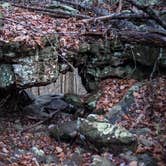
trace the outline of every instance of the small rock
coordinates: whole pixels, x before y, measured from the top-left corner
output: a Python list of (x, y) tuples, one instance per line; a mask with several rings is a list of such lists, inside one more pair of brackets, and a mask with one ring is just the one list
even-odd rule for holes
[(78, 166), (82, 165), (82, 156), (79, 154), (75, 152), (70, 159), (65, 160), (63, 163), (64, 166)]
[(60, 153), (64, 150), (62, 148), (58, 147), (55, 148), (57, 153)]
[(39, 149), (36, 147), (32, 147), (32, 152), (36, 155), (42, 157), (45, 155), (44, 151), (40, 149)]
[(156, 160), (155, 160), (151, 154), (146, 153), (144, 154), (137, 155), (139, 165), (152, 166), (157, 166)]
[(151, 130), (148, 128), (140, 128), (136, 129), (132, 129), (130, 132), (137, 135), (146, 135), (151, 133)]
[(120, 87), (121, 90), (125, 89), (125, 87), (126, 86), (122, 85)]
[(9, 151), (4, 147), (3, 149), (2, 147), (2, 152), (5, 153), (9, 153)]
[(141, 144), (148, 147), (152, 146), (154, 144), (152, 140), (148, 140), (146, 137), (142, 136), (141, 135), (138, 139)]
[(93, 160), (91, 166), (115, 166), (111, 161), (104, 157), (102, 157), (98, 155), (94, 155), (93, 158)]
[(46, 158), (46, 163), (48, 163), (44, 165), (47, 166), (47, 165), (50, 166), (52, 162), (53, 163), (56, 165), (58, 165), (59, 161), (59, 160), (56, 155), (48, 155)]
[(138, 166), (138, 162), (136, 161), (131, 161), (129, 164), (129, 166)]

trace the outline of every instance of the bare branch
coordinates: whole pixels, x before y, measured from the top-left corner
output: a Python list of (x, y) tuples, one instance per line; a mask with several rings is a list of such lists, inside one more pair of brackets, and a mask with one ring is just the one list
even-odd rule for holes
[(61, 11), (54, 10), (48, 9), (37, 7), (26, 6), (24, 5), (12, 4), (13, 6), (26, 9), (34, 11), (37, 11), (50, 16), (55, 17), (59, 17), (66, 18), (75, 17), (79, 19), (85, 19), (90, 18), (89, 16), (78, 14), (73, 14)]
[(86, 23), (94, 21), (106, 21), (114, 19), (144, 19), (151, 18), (145, 14), (132, 14), (124, 13), (120, 13), (116, 14), (118, 13), (114, 13), (106, 16), (103, 16), (95, 18), (86, 19), (82, 20), (82, 21)]

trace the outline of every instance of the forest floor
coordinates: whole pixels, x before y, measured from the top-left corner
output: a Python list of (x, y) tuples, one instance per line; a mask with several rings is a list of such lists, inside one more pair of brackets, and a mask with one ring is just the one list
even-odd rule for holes
[[(59, 123), (64, 120), (57, 117), (48, 123), (39, 125), (32, 129), (22, 133), (21, 131), (29, 126), (36, 123), (38, 121), (29, 119), (21, 112), (12, 113), (7, 111), (0, 115), (0, 165), (19, 166), (35, 166), (74, 165), (87, 166), (92, 164), (94, 155), (99, 155), (105, 157), (116, 165), (128, 166), (126, 165), (136, 166), (138, 162), (131, 163), (127, 163), (126, 159), (114, 155), (109, 152), (104, 152), (98, 153), (88, 149), (85, 144), (84, 147), (77, 144), (64, 143), (61, 140), (57, 141), (48, 134), (48, 125)], [(130, 115), (124, 117), (120, 124), (131, 131), (133, 129), (148, 128), (148, 134), (144, 135), (139, 135), (140, 139), (145, 145), (139, 144), (134, 154), (141, 154), (149, 151), (157, 161), (158, 165), (164, 166), (166, 162), (166, 89), (166, 78), (161, 77), (153, 80), (148, 84), (142, 87), (138, 93), (134, 93), (136, 104), (130, 111)], [(61, 49), (61, 53), (65, 53), (65, 51), (70, 49), (74, 50), (78, 50), (79, 44), (83, 39), (79, 34), (84, 30), (84, 26), (80, 21), (76, 22), (76, 18), (62, 19), (55, 19), (45, 15), (37, 14), (21, 8), (15, 8), (11, 10), (2, 9), (0, 10), (6, 18), (4, 20), (5, 24), (1, 31), (0, 39), (3, 41), (17, 42), (21, 43), (27, 47), (33, 48), (37, 45), (43, 47), (41, 38), (47, 34), (51, 34), (56, 31), (59, 35), (59, 44)], [(117, 79), (108, 79), (101, 83), (101, 88), (104, 92), (98, 103), (97, 108), (101, 108), (105, 110), (112, 107), (119, 102), (130, 87), (136, 82), (135, 80)], [(102, 30), (100, 26), (96, 31), (105, 31), (106, 27)]]
[[(74, 142), (74, 144), (66, 143), (62, 142), (61, 140), (57, 141), (49, 135), (48, 130), (48, 125), (61, 123), (66, 119), (62, 119), (57, 115), (56, 119), (54, 119), (47, 123), (39, 125), (26, 131), (22, 133), (21, 131), (28, 127), (37, 122), (38, 121), (27, 118), (23, 113), (19, 112), (10, 114), (6, 111), (3, 115), (0, 116), (0, 165), (21, 166), (19, 165), (26, 166), (40, 166), (67, 165), (75, 165), (86, 166), (91, 165), (94, 155), (99, 155), (104, 157), (108, 159), (116, 165), (128, 165), (125, 159), (118, 156), (114, 155), (109, 152), (104, 152), (98, 153), (92, 150), (89, 150), (86, 145), (82, 146)], [(140, 140), (144, 141), (144, 146), (139, 144), (134, 154), (142, 154), (148, 152), (152, 153), (154, 158), (157, 160), (158, 165), (164, 166), (165, 162), (166, 152), (166, 143), (165, 145), (166, 137), (166, 111), (165, 113), (166, 105), (166, 90), (165, 92), (166, 84), (166, 78), (158, 78), (153, 81), (154, 92), (153, 99), (152, 103), (150, 103), (151, 99), (151, 91), (145, 86), (142, 87), (139, 92), (134, 94), (135, 99), (137, 104), (134, 108), (130, 110), (131, 113), (127, 116), (119, 123), (123, 126), (130, 130), (144, 128), (148, 129), (148, 134), (144, 135), (139, 135)], [(105, 90), (104, 94), (99, 101), (99, 107), (107, 108), (109, 102), (109, 108), (112, 100), (112, 107), (121, 100), (123, 96), (135, 81), (133, 80), (127, 80), (109, 79), (103, 82), (103, 87)], [(109, 96), (110, 101), (107, 102)], [(117, 96), (117, 91), (120, 91)]]

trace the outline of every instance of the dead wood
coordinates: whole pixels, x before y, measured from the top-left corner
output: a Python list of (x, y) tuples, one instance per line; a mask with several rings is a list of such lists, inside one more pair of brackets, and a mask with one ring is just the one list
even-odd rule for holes
[[(114, 36), (123, 42), (135, 44), (137, 43), (142, 44), (153, 45), (157, 47), (166, 47), (166, 35), (158, 33), (157, 31), (148, 32), (132, 31), (126, 30), (123, 30), (114, 32)], [(92, 32), (87, 32), (81, 35), (92, 36), (105, 37), (105, 34), (104, 34), (100, 32), (96, 33)], [(113, 37), (107, 37), (107, 39), (113, 40)]]
[(142, 44), (153, 45), (157, 47), (166, 47), (166, 36), (164, 35), (159, 34), (154, 32), (147, 32), (131, 31), (127, 31), (123, 30), (125, 31), (119, 31), (117, 34), (120, 40), (125, 42), (132, 43), (137, 43)]
[(161, 19), (157, 13), (149, 6), (146, 6), (140, 5), (134, 1), (132, 0), (127, 0), (127, 2), (129, 2), (131, 4), (144, 12), (154, 20), (161, 26), (165, 29), (166, 29), (166, 23), (162, 20)]
[(115, 19), (130, 19), (128, 20), (135, 19), (149, 19), (150, 17), (145, 14), (135, 14), (121, 13), (115, 13), (105, 16), (103, 16), (95, 18), (86, 19), (82, 20), (82, 21), (86, 23), (94, 21), (107, 21)]
[(56, 17), (60, 18), (60, 17), (64, 18), (75, 17), (79, 19), (87, 19), (91, 17), (85, 15), (79, 14), (73, 14), (61, 11), (54, 10), (48, 9), (37, 7), (26, 6), (24, 5), (12, 4), (13, 6), (26, 9), (39, 12), (45, 14), (50, 15), (48, 16)]
[(30, 126), (22, 130), (21, 133), (23, 133), (38, 126), (49, 121), (54, 118), (54, 116), (61, 110), (56, 110), (52, 113), (51, 113), (49, 117), (45, 118), (45, 119), (38, 122), (33, 125)]

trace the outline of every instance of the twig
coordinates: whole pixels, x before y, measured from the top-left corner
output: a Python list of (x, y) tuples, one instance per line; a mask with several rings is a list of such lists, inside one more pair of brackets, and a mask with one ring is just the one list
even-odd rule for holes
[[(68, 61), (65, 59), (67, 58), (65, 58), (59, 54), (57, 55), (64, 60), (73, 70), (75, 70), (74, 66)], [(49, 43), (53, 49), (55, 52), (56, 50), (56, 48), (55, 48), (50, 40), (46, 34), (45, 36), (46, 38)]]
[(160, 52), (159, 55), (156, 60), (153, 67), (152, 73), (150, 75), (150, 81), (152, 81), (153, 76), (156, 70), (157, 65), (159, 61), (162, 57), (163, 53), (163, 48), (160, 48)]
[(116, 8), (116, 13), (120, 13), (122, 9), (122, 4), (123, 0), (119, 0), (117, 10)]
[(8, 100), (11, 96), (12, 95), (8, 95), (7, 97), (1, 100), (0, 104), (0, 108), (3, 107)]
[(133, 52), (133, 48), (131, 48), (131, 50), (133, 58), (134, 63), (134, 67), (132, 71), (132, 75), (134, 73), (137, 68), (137, 63), (134, 51)]
[(56, 113), (60, 111), (61, 110), (56, 110), (52, 113), (51, 113), (49, 117), (43, 120), (36, 123), (35, 124), (28, 127), (22, 130), (21, 133), (23, 133), (38, 126), (48, 121), (49, 120), (51, 120), (56, 114)]

